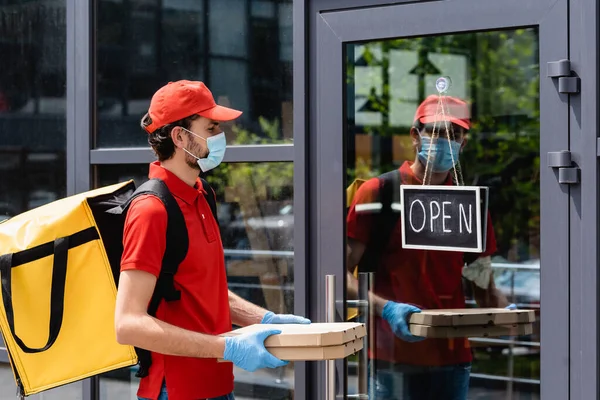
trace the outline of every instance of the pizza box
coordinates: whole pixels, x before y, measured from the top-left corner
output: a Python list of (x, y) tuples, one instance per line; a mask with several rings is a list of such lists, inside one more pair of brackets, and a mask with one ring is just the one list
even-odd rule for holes
[(533, 325), (529, 323), (523, 324), (495, 325), (469, 326), (448, 326), (444, 327), (436, 326), (431, 326), (416, 324), (409, 324), (410, 332), (414, 335), (429, 338), (455, 338), (478, 337), (518, 336), (523, 335), (531, 335), (533, 332)]
[(286, 347), (314, 347), (337, 346), (363, 338), (366, 334), (365, 324), (355, 323), (339, 322), (341, 323), (322, 323), (300, 324), (257, 324), (234, 330), (221, 335), (222, 336), (231, 336), (254, 332), (262, 330), (268, 330), (273, 329), (281, 331), (281, 334), (273, 335), (269, 336), (265, 341), (265, 347), (269, 348)]
[(409, 323), (413, 324), (442, 327), (447, 326), (486, 325), (500, 325), (528, 323), (535, 322), (535, 312), (532, 310), (510, 310), (503, 308), (469, 308), (467, 309), (441, 309), (423, 310), (419, 313), (411, 314)]
[[(292, 347), (271, 347), (267, 349), (273, 356), (281, 360), (288, 361), (312, 361), (329, 360), (342, 359), (350, 356), (360, 351), (363, 347), (363, 339), (359, 339), (339, 345), (329, 346)], [(218, 362), (228, 362), (222, 359), (219, 359)]]

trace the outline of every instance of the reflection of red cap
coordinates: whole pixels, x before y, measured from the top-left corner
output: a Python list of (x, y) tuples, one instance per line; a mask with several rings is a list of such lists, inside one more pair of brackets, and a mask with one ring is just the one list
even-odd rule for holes
[(217, 105), (210, 91), (203, 82), (195, 81), (182, 80), (175, 82), (170, 82), (158, 90), (152, 98), (149, 110), (149, 115), (153, 122), (145, 128), (149, 134), (163, 126), (190, 116), (196, 114), (217, 121), (229, 121), (238, 118), (243, 112)]
[(458, 125), (466, 129), (470, 129), (470, 111), (467, 103), (455, 97), (445, 96), (442, 97), (443, 107), (444, 105), (445, 118), (442, 117), (441, 109), (438, 110), (439, 95), (430, 95), (421, 103), (417, 109), (414, 120), (415, 121), (419, 120), (423, 125), (445, 120)]

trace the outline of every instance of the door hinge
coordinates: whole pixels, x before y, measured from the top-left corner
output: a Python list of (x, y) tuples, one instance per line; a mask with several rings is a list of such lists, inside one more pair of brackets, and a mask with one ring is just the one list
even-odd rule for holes
[(547, 166), (558, 170), (558, 182), (561, 184), (574, 184), (579, 183), (579, 168), (573, 165), (571, 158), (571, 151), (560, 151), (558, 152), (549, 152), (547, 155)]
[(547, 77), (554, 78), (558, 78), (558, 92), (569, 94), (579, 93), (580, 89), (580, 78), (574, 74), (570, 66), (570, 61), (566, 59), (547, 63)]

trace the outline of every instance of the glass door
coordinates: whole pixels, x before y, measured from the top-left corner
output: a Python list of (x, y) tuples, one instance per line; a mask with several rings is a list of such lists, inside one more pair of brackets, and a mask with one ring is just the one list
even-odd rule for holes
[[(567, 0), (541, 1), (526, 9), (520, 1), (489, 2), (458, 0), (387, 6), (320, 14), (316, 28), (317, 45), (315, 138), (317, 233), (315, 239), (321, 280), (327, 281), (317, 305), (331, 321), (363, 321), (369, 330), (363, 351), (343, 362), (329, 363), (322, 386), (328, 395), (377, 400), (480, 399), (511, 399), (568, 398), (568, 287), (568, 186), (559, 182), (558, 173), (547, 165), (547, 153), (568, 150), (568, 95), (558, 92), (555, 78), (547, 77), (547, 64), (567, 57)], [(480, 186), (489, 189), (485, 252), (476, 254), (453, 251), (410, 249), (403, 245), (398, 184), (419, 185), (424, 184)], [(416, 310), (485, 307), (506, 307), (510, 305), (536, 312), (531, 331), (522, 327), (491, 337), (418, 338), (415, 327), (406, 324), (408, 315)], [(440, 156), (427, 163), (430, 148)], [(390, 195), (384, 187), (389, 183), (393, 189)]]

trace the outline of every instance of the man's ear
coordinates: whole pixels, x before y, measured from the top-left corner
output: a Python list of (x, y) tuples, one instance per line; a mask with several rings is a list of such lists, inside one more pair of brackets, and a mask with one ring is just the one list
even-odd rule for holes
[(175, 147), (179, 147), (183, 148), (185, 145), (183, 141), (184, 132), (185, 132), (181, 127), (177, 126), (176, 126), (172, 128), (170, 132), (171, 138), (175, 146)]
[(418, 149), (420, 145), (421, 141), (420, 135), (418, 130), (414, 127), (412, 127), (410, 131), (410, 134), (412, 142), (413, 148)]
[(466, 146), (468, 142), (468, 138), (466, 137), (464, 137), (462, 143), (461, 142), (460, 152), (462, 152), (465, 147)]

